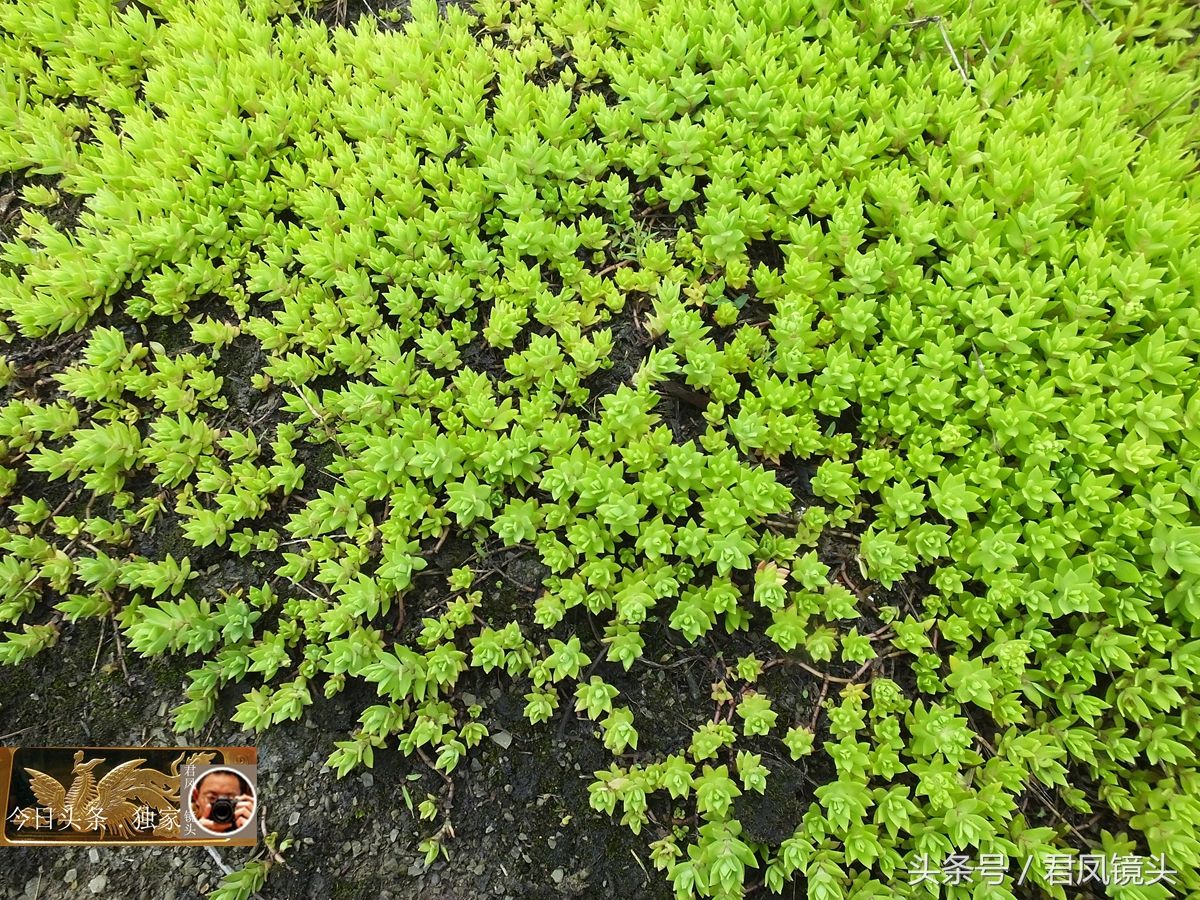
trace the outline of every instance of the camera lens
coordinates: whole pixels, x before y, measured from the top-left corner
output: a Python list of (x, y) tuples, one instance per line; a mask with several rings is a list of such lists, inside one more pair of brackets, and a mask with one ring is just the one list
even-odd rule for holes
[(222, 797), (213, 800), (210, 809), (209, 819), (215, 823), (222, 824), (233, 823), (235, 806), (233, 798)]

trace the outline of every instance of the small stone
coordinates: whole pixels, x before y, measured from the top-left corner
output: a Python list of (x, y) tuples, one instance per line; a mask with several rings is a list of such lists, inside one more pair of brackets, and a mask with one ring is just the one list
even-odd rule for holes
[(372, 787), (374, 782), (373, 775), (369, 772), (365, 772), (359, 777), (364, 787), (368, 788)]
[(560, 867), (553, 870), (550, 876), (552, 880), (555, 884), (561, 884), (565, 876), (564, 870)]
[(88, 850), (88, 857), (90, 862), (94, 864), (99, 862), (99, 855), (96, 849), (93, 848)]
[(491, 740), (503, 749), (508, 749), (512, 743), (512, 735), (508, 732), (504, 730), (500, 730), (490, 734)]
[(100, 894), (106, 889), (108, 882), (107, 876), (102, 874), (94, 877), (88, 883), (88, 888), (92, 894)]
[(293, 826), (297, 825), (301, 818), (301, 814), (297, 811), (293, 811), (289, 816), (288, 821), (289, 826)]
[(75, 868), (71, 868), (66, 872), (64, 880), (69, 884), (74, 884), (77, 880), (77, 871)]

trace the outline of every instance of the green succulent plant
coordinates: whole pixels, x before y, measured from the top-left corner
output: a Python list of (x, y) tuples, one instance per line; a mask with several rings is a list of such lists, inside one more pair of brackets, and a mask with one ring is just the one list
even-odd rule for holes
[[(926, 4), (667, 0), (449, 5), (414, 1), (404, 29), (381, 28), (372, 16), (333, 34), (292, 0), (150, 4), (0, 1), (0, 173), (18, 187), (0, 230), (0, 593), (0, 663), (16, 665), (51, 649), (83, 619), (111, 620), (134, 653), (196, 655), (174, 725), (192, 733), (211, 722), (220, 692), (244, 684), (233, 722), (252, 731), (287, 723), (355, 683), (378, 695), (328, 760), (340, 777), (396, 748), (451, 776), (488, 733), (487, 713), (462, 694), (472, 669), (512, 682), (533, 726), (580, 712), (620, 763), (594, 774), (590, 806), (642, 834), (677, 896), (742, 897), (750, 884), (803, 886), (811, 898), (925, 895), (902, 877), (916, 859), (1000, 853), (1028, 865), (1029, 888), (1067, 897), (1040, 860), (1050, 854), (1148, 852), (1172, 870), (1178, 892), (1200, 891), (1195, 696), (1200, 664), (1200, 396), (1196, 347), (1200, 225), (1194, 168), (1200, 20), (1193, 5), (1165, 2)], [(712, 655), (718, 689), (679, 705), (689, 744), (663, 751), (638, 698), (642, 678)], [(805, 769), (804, 806), (790, 838), (764, 843), (739, 821), (739, 805), (776, 791), (782, 765)], [(1064, 810), (1117, 823), (1099, 835), (1029, 814), (1025, 800), (1044, 795)], [(245, 578), (236, 590), (208, 592), (208, 558)], [(451, 846), (449, 819), (419, 846), (430, 864)], [(1014, 897), (1014, 871), (987, 888)], [(257, 890), (257, 869), (225, 889)]]

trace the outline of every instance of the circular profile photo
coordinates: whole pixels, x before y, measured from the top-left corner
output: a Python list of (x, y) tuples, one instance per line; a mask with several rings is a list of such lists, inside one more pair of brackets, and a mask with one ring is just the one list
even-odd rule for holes
[(254, 814), (256, 803), (255, 789), (242, 774), (230, 768), (214, 767), (199, 774), (193, 784), (189, 804), (191, 815), (197, 825), (207, 833), (217, 835), (231, 834), (240, 830), (250, 822)]

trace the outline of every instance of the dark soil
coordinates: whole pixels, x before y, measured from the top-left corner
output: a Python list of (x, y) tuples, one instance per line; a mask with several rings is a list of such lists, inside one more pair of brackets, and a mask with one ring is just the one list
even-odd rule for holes
[[(230, 694), (202, 740), (208, 745), (257, 745), (261, 810), (266, 829), (297, 840), (260, 894), (264, 898), (589, 897), (601, 894), (624, 897), (669, 897), (663, 880), (650, 870), (644, 841), (613, 820), (588, 809), (587, 785), (593, 771), (608, 764), (600, 742), (572, 733), (559, 742), (552, 727), (529, 728), (513, 689), (484, 683), (479, 699), (487, 705), (486, 723), (507, 749), (488, 739), (454, 774), (453, 840), (447, 843), (451, 861), (439, 860), (427, 869), (416, 845), (438, 826), (411, 816), (402, 798), (404, 787), (418, 804), (427, 793), (445, 796), (443, 781), (418, 760), (393, 751), (377, 752), (374, 768), (338, 781), (323, 761), (354, 726), (359, 711), (372, 700), (365, 690), (350, 688), (333, 700), (318, 699), (301, 722), (276, 727), (256, 738), (228, 720), (238, 696)], [(126, 679), (111, 632), (89, 622), (66, 630), (60, 646), (15, 669), (7, 669), (0, 685), (0, 730), (5, 743), (15, 745), (175, 745), (187, 743), (169, 731), (169, 709), (178, 702), (189, 663), (182, 659), (144, 661), (125, 650)], [(0, 899), (27, 900), (100, 895), (111, 898), (200, 898), (218, 882), (222, 872), (206, 850), (121, 847), (4, 850)], [(251, 856), (249, 850), (224, 850), (223, 861), (233, 867)]]
[[(225, 691), (217, 716), (203, 734), (186, 740), (170, 732), (169, 718), (193, 661), (177, 657), (149, 660), (118, 650), (109, 630), (90, 622), (65, 627), (61, 645), (10, 671), (0, 685), (0, 725), (5, 743), (17, 745), (254, 745), (259, 751), (261, 812), (266, 829), (296, 840), (260, 894), (263, 898), (594, 897), (669, 898), (666, 880), (650, 866), (645, 845), (659, 835), (653, 826), (640, 836), (587, 806), (591, 774), (612, 762), (592, 724), (569, 713), (560, 722), (531, 727), (523, 714), (525, 684), (472, 671), (468, 691), (485, 705), (484, 720), (492, 734), (454, 774), (453, 839), (447, 844), (451, 857), (426, 868), (416, 845), (438, 826), (418, 821), (405, 807), (403, 789), (418, 803), (426, 794), (447, 795), (441, 777), (396, 750), (377, 752), (374, 768), (339, 781), (323, 762), (374, 697), (359, 684), (328, 701), (319, 697), (301, 722), (277, 726), (256, 738), (229, 720), (241, 691)], [(203, 896), (221, 877), (217, 862), (203, 849), (64, 848), (6, 850), (0, 897), (6, 900), (84, 896), (185, 898)], [(646, 633), (661, 662), (649, 656), (627, 673), (618, 665), (602, 662), (593, 670), (618, 688), (642, 727), (638, 753), (624, 761), (652, 761), (687, 744), (692, 730), (716, 712), (710, 690), (739, 656), (757, 650), (763, 659), (770, 654), (762, 638), (743, 634), (673, 650), (665, 626)], [(771, 771), (771, 798), (742, 797), (737, 810), (750, 838), (776, 843), (791, 834), (812, 797), (812, 789), (830, 778), (827, 761), (791, 763), (779, 737), (759, 738), (752, 746)], [(792, 667), (775, 667), (759, 681), (789, 724), (818, 721), (818, 740), (828, 737), (815, 710), (820, 680)], [(537, 583), (545, 573), (537, 559), (518, 551), (498, 549), (485, 557), (500, 576), (489, 590), (493, 610), (528, 619), (522, 584)], [(471, 548), (463, 541), (447, 541), (432, 566), (442, 572), (462, 562)], [(410, 596), (410, 624), (447, 589), (431, 586)], [(577, 629), (594, 660), (603, 654), (585, 618)], [(222, 859), (232, 867), (251, 856), (251, 850), (225, 850)], [(673, 812), (659, 799), (650, 811), (665, 822)]]

